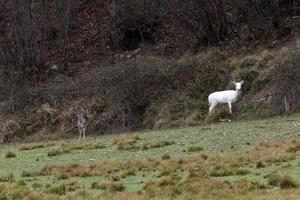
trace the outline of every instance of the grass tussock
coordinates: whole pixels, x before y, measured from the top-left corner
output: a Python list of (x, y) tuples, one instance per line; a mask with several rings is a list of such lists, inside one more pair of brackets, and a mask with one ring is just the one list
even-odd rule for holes
[(215, 177), (233, 176), (242, 176), (247, 175), (251, 173), (251, 171), (247, 169), (228, 168), (224, 168), (216, 167), (210, 174), (210, 176)]
[(292, 178), (293, 177), (287, 176), (282, 176), (276, 173), (273, 173), (266, 176), (268, 184), (272, 186), (278, 186), (282, 189), (286, 189), (297, 188), (299, 187), (299, 183)]
[(288, 151), (286, 152), (291, 153), (296, 153), (300, 151), (300, 141), (298, 141), (286, 150)]
[(265, 168), (266, 167), (264, 163), (261, 161), (260, 161), (256, 163), (256, 168)]
[(13, 174), (11, 173), (7, 175), (0, 176), (0, 182), (15, 182), (15, 179)]
[(106, 148), (106, 145), (101, 143), (92, 144), (88, 143), (84, 143), (86, 144), (62, 144), (57, 147), (54, 148), (49, 151), (47, 155), (51, 157), (52, 156), (56, 156), (64, 154), (70, 153), (76, 150), (86, 150), (101, 149)]
[(19, 146), (19, 150), (22, 151), (32, 150), (34, 149), (43, 148), (51, 146), (55, 145), (54, 144), (50, 144), (49, 142), (49, 144), (37, 143), (29, 143), (27, 144), (22, 144)]
[(23, 177), (31, 177), (44, 176), (49, 174), (46, 174), (41, 171), (28, 171), (24, 170), (21, 175)]
[(186, 149), (184, 149), (184, 152), (190, 152), (190, 153), (203, 151), (203, 148), (200, 146), (191, 146)]
[(49, 157), (56, 156), (63, 154), (70, 153), (70, 150), (68, 149), (60, 148), (57, 148), (50, 150), (47, 154)]
[(5, 159), (6, 158), (14, 158), (18, 156), (13, 152), (9, 151), (8, 151), (4, 154)]
[(140, 136), (135, 134), (136, 135), (124, 137), (119, 137), (115, 139), (112, 143), (112, 145), (114, 145), (117, 150), (145, 150), (157, 148), (161, 148), (167, 146), (169, 146), (175, 144), (175, 142), (173, 141), (163, 141), (152, 143), (143, 143), (141, 140)]
[(168, 154), (163, 154), (161, 157), (162, 160), (167, 160), (171, 159), (171, 156)]
[(124, 191), (126, 187), (125, 187), (123, 183), (119, 182), (105, 182), (101, 183), (93, 182), (91, 185), (91, 189), (104, 190), (104, 191), (115, 192), (119, 192)]
[(66, 194), (66, 192), (67, 190), (65, 185), (63, 184), (60, 185), (51, 187), (49, 190), (50, 193), (55, 194), (62, 195)]

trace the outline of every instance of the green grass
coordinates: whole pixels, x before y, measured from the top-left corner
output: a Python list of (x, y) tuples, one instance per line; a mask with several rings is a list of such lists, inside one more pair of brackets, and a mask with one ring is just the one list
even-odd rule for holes
[[(266, 188), (274, 186), (268, 184), (267, 174), (276, 173), (283, 177), (288, 176), (283, 186), (294, 188), (300, 181), (300, 167), (299, 144), (292, 145), (286, 151), (287, 157), (280, 157), (269, 160), (251, 162), (244, 158), (252, 148), (262, 142), (278, 142), (300, 138), (300, 114), (287, 117), (277, 117), (264, 120), (222, 123), (186, 128), (118, 135), (110, 135), (98, 137), (90, 137), (83, 142), (73, 139), (58, 141), (51, 141), (51, 146), (46, 143), (20, 145), (18, 144), (0, 146), (0, 153), (3, 155), (7, 152), (16, 152), (17, 158), (6, 159), (4, 155), (0, 157), (0, 192), (13, 189), (21, 194), (28, 193), (28, 189), (35, 192), (41, 192), (46, 195), (68, 195), (78, 192), (96, 197), (102, 194), (118, 192), (126, 192), (138, 194), (145, 189), (150, 194), (155, 196), (159, 189), (165, 187), (172, 188), (172, 195), (181, 195), (184, 186), (180, 182), (199, 177), (217, 181), (228, 181), (233, 184), (238, 181), (245, 180), (250, 181), (247, 186), (256, 187), (255, 184), (265, 184)], [(129, 148), (128, 150), (118, 149), (121, 141), (129, 141), (134, 140), (133, 144), (139, 148)], [(69, 150), (54, 156), (49, 156), (49, 152), (61, 148)], [(149, 181), (157, 184), (154, 186), (145, 186)], [(25, 185), (16, 186), (18, 181), (24, 181)], [(218, 166), (218, 157), (222, 160), (222, 166)], [(146, 167), (142, 163), (136, 164), (135, 161), (146, 162)], [(200, 165), (200, 163), (209, 162), (213, 164)], [(60, 171), (55, 171), (57, 166), (61, 166)], [(193, 162), (187, 159), (196, 159)], [(81, 166), (87, 166), (83, 170)], [(186, 162), (190, 162), (187, 166)]]

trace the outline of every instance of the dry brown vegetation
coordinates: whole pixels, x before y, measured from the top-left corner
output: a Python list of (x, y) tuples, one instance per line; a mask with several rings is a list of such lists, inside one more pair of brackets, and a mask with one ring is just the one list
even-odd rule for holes
[[(78, 164), (62, 166), (49, 165), (45, 166), (39, 172), (35, 172), (29, 175), (23, 174), (26, 176), (33, 176), (54, 175), (59, 178), (66, 179), (73, 177), (100, 176), (110, 177), (113, 182), (118, 181), (122, 178), (141, 172), (160, 172), (160, 177), (157, 181), (145, 182), (144, 185), (145, 195), (149, 197), (166, 198), (165, 194), (174, 194), (175, 196), (194, 195), (198, 196), (219, 198), (234, 195), (248, 194), (258, 190), (265, 190), (269, 187), (259, 182), (245, 181), (230, 182), (215, 179), (212, 177), (243, 176), (251, 173), (251, 169), (255, 169), (259, 162), (265, 163), (265, 165), (272, 165), (273, 163), (284, 162), (295, 158), (296, 152), (287, 151), (288, 149), (298, 146), (300, 141), (296, 140), (290, 140), (281, 142), (264, 142), (258, 145), (247, 153), (234, 153), (227, 155), (212, 155), (208, 156), (203, 154), (186, 158), (175, 159), (167, 158), (169, 159), (157, 160), (149, 159), (137, 161), (111, 161), (87, 166)], [(290, 188), (298, 188), (298, 185), (292, 178), (288, 177), (271, 174), (266, 177), (271, 186), (279, 186), (283, 189)], [(100, 188), (111, 192), (116, 191), (121, 191), (125, 188), (117, 182), (115, 183), (95, 183), (90, 186), (94, 189)], [(66, 189), (63, 189), (56, 192), (64, 192)], [(62, 188), (55, 188), (55, 191)]]
[(87, 173), (93, 176), (102, 175), (108, 175), (114, 172), (133, 171), (137, 172), (142, 171), (159, 171), (162, 169), (167, 169), (170, 171), (176, 171), (182, 169), (189, 172), (192, 177), (194, 173), (201, 173), (206, 176), (218, 170), (227, 169), (229, 173), (241, 175), (244, 174), (248, 174), (248, 171), (242, 168), (256, 167), (256, 163), (261, 162), (265, 163), (266, 165), (278, 162), (285, 162), (296, 157), (296, 153), (287, 151), (290, 148), (299, 145), (299, 141), (291, 140), (293, 141), (275, 142), (265, 142), (258, 145), (248, 153), (238, 154), (240, 153), (234, 153), (231, 155), (221, 155), (207, 156), (204, 154), (199, 154), (199, 156), (193, 156), (189, 158), (172, 159), (168, 159), (165, 161), (161, 161), (149, 159), (140, 161), (123, 161), (106, 162), (89, 166), (84, 166), (75, 164), (67, 166), (46, 166), (41, 170), (42, 174), (68, 174), (71, 176), (82, 176), (83, 173)]
[[(58, 181), (61, 180), (67, 181), (77, 177), (95, 177), (102, 176), (108, 179), (91, 183), (90, 188), (94, 190), (106, 191), (100, 196), (105, 199), (117, 199), (121, 198), (136, 199), (168, 199), (171, 197), (177, 199), (194, 198), (217, 199), (247, 199), (251, 197), (255, 197), (265, 199), (271, 199), (276, 195), (284, 197), (283, 193), (290, 199), (296, 199), (297, 193), (299, 193), (299, 183), (291, 177), (274, 173), (268, 174), (265, 177), (267, 183), (245, 179), (230, 180), (225, 177), (242, 177), (251, 174), (259, 167), (272, 165), (276, 166), (279, 163), (284, 163), (297, 157), (299, 152), (288, 150), (296, 148), (300, 144), (300, 140), (287, 140), (278, 142), (266, 141), (256, 145), (247, 152), (240, 152), (221, 154), (208, 154), (204, 152), (189, 157), (177, 158), (153, 159), (118, 161), (107, 161), (90, 165), (84, 165), (76, 164), (60, 166), (61, 165), (46, 165), (41, 170), (29, 172), (25, 171), (21, 175), (32, 179), (32, 187), (43, 188), (41, 199), (48, 198), (52, 198), (56, 195), (64, 195), (68, 198), (77, 198), (93, 199), (84, 189), (81, 185), (75, 182), (51, 185), (41, 185), (35, 182), (39, 176), (54, 176)], [(21, 182), (16, 182), (14, 176), (0, 177), (0, 182), (5, 182), (8, 184), (0, 186), (0, 193), (6, 197), (11, 197), (11, 192), (16, 193), (22, 198), (37, 195), (31, 191), (30, 187)], [(137, 193), (127, 193), (123, 191), (127, 188), (123, 182), (126, 177), (133, 176), (146, 173), (151, 173), (156, 174), (156, 178), (141, 182), (143, 189)], [(278, 187), (282, 189), (281, 193), (272, 187)], [(140, 140), (136, 135), (129, 138)], [(69, 192), (74, 192), (80, 196), (75, 197), (73, 193)], [(113, 143), (117, 144), (118, 138)], [(287, 188), (289, 193), (284, 193)]]

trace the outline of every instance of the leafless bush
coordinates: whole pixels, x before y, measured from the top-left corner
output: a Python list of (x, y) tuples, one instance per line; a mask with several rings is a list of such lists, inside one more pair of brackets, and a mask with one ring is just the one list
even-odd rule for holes
[(281, 51), (283, 55), (279, 55), (277, 59), (278, 59), (276, 66), (268, 78), (267, 77), (268, 82), (267, 86), (272, 94), (272, 102), (283, 112), (291, 112), (295, 111), (300, 108), (300, 103), (299, 98), (300, 92), (299, 87), (300, 89), (300, 70), (299, 66), (300, 62), (300, 55), (299, 57), (300, 50), (299, 41), (296, 45), (292, 45), (288, 48), (285, 48)]
[[(102, 113), (98, 113), (95, 115), (97, 123), (93, 124), (94, 129), (101, 132), (115, 130), (125, 130), (137, 128), (141, 126), (142, 121), (145, 110), (150, 103), (152, 98), (156, 97), (156, 96), (172, 86), (176, 79), (163, 75), (159, 75), (155, 78), (150, 75), (147, 75), (147, 66), (139, 68), (138, 63), (127, 63), (123, 65), (108, 67), (101, 67), (90, 73), (84, 74), (80, 77), (67, 88), (65, 92), (71, 94), (73, 99), (79, 98), (83, 96), (87, 98), (95, 98), (102, 99), (106, 106)], [(159, 66), (152, 66), (152, 68), (161, 67)], [(165, 86), (161, 84), (165, 82)]]
[(166, 7), (171, 0), (156, 1), (140, 0), (119, 0), (117, 1), (113, 0), (111, 1), (107, 1), (103, 4), (111, 22), (113, 22), (114, 26), (113, 30), (111, 37), (111, 41), (114, 46), (120, 46), (124, 49), (129, 50), (137, 48), (140, 43), (149, 42), (155, 41), (155, 36), (156, 28), (160, 25), (162, 18), (166, 16), (169, 11)]
[(228, 28), (227, 17), (225, 13), (225, 2), (222, 0), (206, 1), (208, 0), (179, 0), (178, 3), (178, 9), (181, 14), (181, 18), (180, 19), (183, 25), (194, 34), (198, 41), (198, 46), (203, 45), (215, 45), (224, 40), (227, 39), (229, 33)]
[(1, 17), (0, 48), (0, 58), (1, 68), (3, 68), (7, 79), (15, 81), (15, 82), (27, 80), (27, 82), (37, 82), (40, 74), (44, 73), (48, 62), (49, 51), (49, 39), (53, 33), (50, 19), (57, 18), (58, 23), (57, 24), (59, 32), (58, 34), (62, 33), (63, 37), (67, 40), (70, 23), (70, 0), (55, 1), (56, 8), (54, 10), (56, 11), (54, 15), (50, 16), (49, 6), (50, 2), (47, 0), (38, 1), (26, 0), (17, 0), (15, 1), (9, 1), (5, 2), (5, 5), (10, 8), (9, 11), (3, 13)]
[(286, 22), (285, 17), (292, 17), (291, 13), (294, 13), (296, 8), (295, 7), (298, 3), (292, 0), (281, 0), (277, 1), (269, 0), (241, 0), (235, 0), (233, 1), (229, 1), (227, 5), (230, 10), (230, 27), (234, 34), (238, 34), (239, 37), (244, 40), (251, 40), (264, 39), (268, 38), (277, 39), (285, 36), (291, 32), (291, 25)]

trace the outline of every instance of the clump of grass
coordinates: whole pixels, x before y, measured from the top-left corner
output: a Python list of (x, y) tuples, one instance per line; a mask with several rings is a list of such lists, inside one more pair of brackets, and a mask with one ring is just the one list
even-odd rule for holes
[(42, 184), (37, 182), (33, 182), (31, 186), (34, 190), (35, 189), (42, 188), (43, 185)]
[(149, 182), (148, 180), (145, 184), (144, 182), (143, 188), (146, 193), (150, 198), (154, 198), (155, 195), (158, 189), (156, 182), (155, 182), (151, 180)]
[(234, 168), (223, 168), (215, 167), (215, 168), (210, 174), (210, 176), (215, 177), (231, 176), (238, 175), (236, 176), (241, 176), (246, 175), (251, 173), (250, 171), (246, 169)]
[(297, 188), (299, 187), (299, 183), (291, 177), (289, 176), (286, 176), (282, 177), (280, 184), (280, 188), (283, 189)]
[(270, 174), (264, 177), (267, 178), (267, 181), (269, 185), (275, 186), (279, 186), (282, 178), (279, 174), (275, 173), (271, 173), (273, 174)]
[(297, 144), (294, 146), (288, 148), (286, 152), (291, 153), (295, 153), (299, 151), (300, 151), (300, 143), (298, 144)]
[(141, 138), (138, 134), (134, 134), (133, 138), (136, 140), (141, 140)]
[(57, 178), (59, 180), (66, 180), (70, 178), (69, 174), (65, 173), (62, 173), (58, 175)]
[(82, 188), (80, 184), (79, 183), (75, 181), (76, 182), (72, 182), (65, 184), (67, 192), (68, 191), (73, 192)]
[(84, 144), (62, 144), (59, 146), (53, 149), (48, 152), (48, 156), (55, 156), (63, 154), (70, 153), (75, 150), (79, 150), (86, 149), (84, 150), (101, 149), (106, 148), (106, 145), (101, 143), (92, 144), (88, 143)]
[(146, 150), (152, 148), (159, 148), (165, 146), (171, 145), (175, 143), (176, 142), (170, 141), (163, 141), (156, 143), (142, 143), (141, 140), (140, 136), (138, 134), (134, 134), (134, 135), (119, 137), (113, 140), (112, 145), (113, 145), (119, 150), (140, 150), (138, 149)]
[(120, 176), (116, 175), (115, 175), (111, 177), (111, 180), (115, 182), (120, 181)]
[(121, 183), (120, 182), (118, 183), (113, 183), (109, 184), (109, 191), (113, 192), (118, 191), (118, 192), (123, 191), (125, 190), (125, 186)]
[(18, 156), (14, 153), (15, 152), (7, 151), (4, 156), (6, 158), (14, 158)]
[(133, 169), (126, 169), (128, 170), (123, 170), (121, 174), (121, 178), (125, 178), (129, 176), (135, 176), (136, 174), (135, 170)]
[(235, 175), (234, 174), (234, 171), (231, 169), (226, 169), (218, 170), (217, 169), (213, 170), (210, 174), (210, 176), (215, 177), (231, 176)]
[(9, 183), (1, 185), (0, 188), (0, 198), (1, 200), (14, 199), (29, 199), (25, 197), (28, 197), (31, 193), (31, 191), (29, 187), (27, 187), (24, 181), (18, 181), (14, 183)]
[(49, 192), (55, 194), (62, 195), (66, 194), (66, 186), (63, 184), (60, 185), (51, 187), (49, 190)]
[[(257, 181), (254, 181), (245, 179), (241, 179), (241, 180), (234, 181), (234, 184), (232, 186), (240, 190), (242, 190), (246, 192), (247, 191), (252, 191), (263, 190), (269, 188), (266, 185), (261, 183)], [(230, 182), (229, 183), (231, 186)]]
[(165, 177), (160, 180), (158, 184), (159, 187), (163, 187), (173, 185), (175, 184), (174, 180), (170, 177), (168, 176), (169, 177)]
[(32, 172), (26, 171), (24, 170), (21, 175), (23, 177), (35, 177), (43, 175), (42, 173), (33, 171)]
[(242, 176), (247, 175), (251, 173), (251, 171), (247, 169), (237, 169), (234, 174), (240, 176)]
[(99, 184), (96, 182), (92, 182), (91, 185), (91, 189), (100, 189)]
[(163, 154), (161, 158), (163, 160), (167, 160), (171, 159), (171, 156), (168, 154)]
[(30, 150), (34, 149), (41, 148), (45, 147), (45, 145), (41, 143), (40, 144), (36, 144), (34, 143), (32, 144), (22, 144), (19, 146), (19, 150), (23, 151)]
[(96, 189), (108, 191), (113, 192), (120, 192), (125, 190), (125, 186), (120, 182), (107, 182), (101, 183), (93, 182), (91, 185), (91, 189)]
[(269, 185), (275, 186), (279, 186), (282, 189), (297, 188), (299, 187), (299, 183), (296, 182), (292, 177), (288, 176), (280, 176), (280, 175), (276, 173), (272, 173), (272, 174), (267, 175), (267, 180)]
[(90, 172), (86, 171), (85, 171), (81, 173), (80, 176), (81, 177), (91, 177), (92, 175)]
[(172, 173), (168, 170), (164, 170), (160, 172), (157, 177), (168, 176)]
[(10, 174), (2, 176), (0, 176), (0, 182), (14, 182), (15, 180), (14, 176), (11, 172)]
[(89, 149), (102, 149), (106, 148), (106, 145), (101, 143), (96, 143), (98, 144), (94, 144), (92, 147), (92, 148)]
[(26, 186), (26, 182), (23, 180), (18, 180), (16, 183), (17, 186)]
[(125, 137), (121, 137), (116, 139), (115, 139), (112, 144), (115, 145), (115, 146), (117, 150), (130, 150), (139, 149), (141, 148), (141, 144), (139, 144), (139, 140), (138, 139), (140, 138), (132, 137), (127, 138)]
[(50, 157), (55, 156), (67, 153), (71, 152), (69, 151), (71, 150), (60, 148), (56, 148), (51, 150), (46, 154)]
[(256, 163), (256, 168), (265, 168), (265, 164), (261, 161), (260, 161)]
[(151, 148), (159, 148), (172, 145), (176, 143), (173, 141), (164, 141), (156, 143), (148, 144), (143, 145), (148, 147), (148, 149)]
[(152, 148), (158, 148), (175, 144), (175, 142), (173, 141), (163, 141), (155, 143), (142, 143), (140, 138), (139, 135), (132, 135), (128, 137), (119, 137), (115, 139), (114, 140), (112, 143), (118, 150), (140, 150), (138, 149), (146, 150)]
[(194, 152), (198, 152), (203, 150), (204, 149), (200, 146), (191, 146), (186, 149), (188, 150), (184, 150), (191, 153)]

